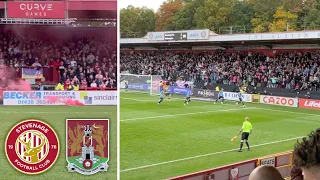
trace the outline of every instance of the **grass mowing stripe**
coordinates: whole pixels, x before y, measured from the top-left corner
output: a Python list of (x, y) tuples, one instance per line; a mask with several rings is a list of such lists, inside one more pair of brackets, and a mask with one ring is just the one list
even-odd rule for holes
[(209, 111), (197, 112), (191, 113), (175, 114), (168, 115), (154, 116), (146, 117), (136, 118), (120, 120), (120, 122), (132, 121), (139, 120), (149, 119), (164, 118), (169, 117), (184, 116), (189, 115), (206, 114), (218, 112), (235, 111), (240, 110), (255, 109), (257, 108), (251, 107), (248, 108), (241, 108), (233, 109), (221, 110)]
[[(306, 115), (311, 115), (320, 116), (320, 114), (315, 114), (307, 113), (297, 112), (289, 111), (274, 109), (262, 108), (256, 107), (257, 109), (261, 109), (270, 111), (281, 112), (292, 113)], [(121, 97), (121, 99), (131, 100), (133, 101), (144, 102), (155, 101), (153, 100), (141, 100), (133, 98), (127, 98)], [(195, 101), (203, 103), (208, 103), (213, 104), (212, 102), (197, 100), (195, 100)], [(171, 100), (182, 100), (185, 98), (178, 98), (174, 97), (176, 98), (171, 98)], [(230, 106), (236, 106), (238, 105), (225, 104), (223, 105)], [(232, 101), (226, 100), (226, 102), (234, 102), (236, 101)], [(248, 103), (250, 102), (245, 102)]]
[[(147, 165), (138, 167), (121, 170), (120, 169), (120, 173), (124, 172), (133, 171), (135, 170), (147, 168), (161, 165), (173, 163), (182, 161), (194, 159), (209, 156), (214, 155), (221, 154), (238, 150), (239, 149), (229, 149), (231, 150), (219, 151), (221, 152), (216, 152), (200, 155), (190, 157), (179, 159), (163, 162)], [(258, 147), (273, 144), (275, 144), (288, 141), (300, 139), (306, 136), (299, 136), (301, 137), (296, 137), (282, 140), (270, 142), (268, 143), (259, 144), (255, 145), (252, 145), (251, 148), (254, 147)]]

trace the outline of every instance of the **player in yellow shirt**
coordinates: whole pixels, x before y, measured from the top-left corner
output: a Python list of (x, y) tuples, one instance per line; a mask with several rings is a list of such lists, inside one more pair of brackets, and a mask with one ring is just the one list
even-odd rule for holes
[(242, 152), (243, 142), (245, 142), (247, 146), (248, 150), (249, 151), (250, 151), (250, 147), (248, 141), (249, 135), (253, 134), (252, 133), (252, 125), (249, 121), (249, 117), (246, 117), (244, 122), (243, 123), (242, 127), (239, 132), (239, 135), (242, 131), (241, 143), (240, 144), (240, 150), (239, 148), (238, 152)]

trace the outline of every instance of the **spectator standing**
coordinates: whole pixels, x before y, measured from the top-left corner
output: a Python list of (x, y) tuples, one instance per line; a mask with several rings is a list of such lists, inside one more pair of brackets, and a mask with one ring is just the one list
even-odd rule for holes
[(313, 131), (303, 138), (301, 142), (297, 142), (295, 145), (294, 150), (294, 166), (297, 168), (302, 170), (303, 177), (307, 180), (316, 180), (320, 179), (320, 128), (314, 131)]

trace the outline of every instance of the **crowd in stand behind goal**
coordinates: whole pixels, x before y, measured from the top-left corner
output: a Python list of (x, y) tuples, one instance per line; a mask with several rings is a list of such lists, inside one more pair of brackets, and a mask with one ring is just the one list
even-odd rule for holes
[(291, 51), (275, 53), (273, 57), (269, 57), (264, 54), (258, 53), (252, 53), (244, 51), (234, 52), (180, 52), (169, 51), (137, 52), (123, 52), (120, 54), (121, 62), (121, 71), (127, 71), (132, 74), (161, 75), (163, 80), (170, 77), (177, 78), (188, 81), (200, 81), (205, 80), (209, 84), (223, 84), (259, 87), (278, 88), (293, 89), (299, 91), (303, 90), (316, 91), (320, 91), (320, 52), (299, 53)]
[(79, 38), (71, 37), (65, 41), (51, 39), (53, 40), (19, 36), (12, 32), (0, 32), (0, 60), (4, 62), (8, 67), (14, 69), (17, 73), (23, 67), (48, 68), (48, 67), (56, 69), (60, 76), (60, 84), (57, 89), (75, 90), (85, 88), (101, 88), (116, 89), (117, 75), (117, 60), (116, 51), (117, 47), (115, 43), (105, 38), (98, 37), (96, 38)]

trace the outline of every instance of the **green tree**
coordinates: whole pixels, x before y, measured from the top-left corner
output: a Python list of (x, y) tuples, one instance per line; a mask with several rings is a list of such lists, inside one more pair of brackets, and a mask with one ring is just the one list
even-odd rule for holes
[(233, 26), (233, 32), (236, 33), (244, 33), (249, 31), (252, 27), (251, 20), (254, 16), (254, 11), (252, 7), (248, 2), (249, 1), (246, 0), (242, 1), (236, 1), (230, 13), (230, 25)]
[(194, 20), (198, 29), (210, 29), (218, 33), (222, 32), (218, 32), (219, 27), (225, 27), (230, 25), (230, 13), (232, 9), (232, 8), (236, 1), (234, 0), (214, 0), (216, 1), (210, 0), (205, 0), (204, 4), (205, 5), (197, 8), (195, 13)]
[(120, 29), (121, 37), (128, 38), (126, 37), (130, 37), (139, 38), (144, 36), (148, 33), (146, 32), (154, 31), (155, 29), (155, 14), (152, 9), (149, 9), (145, 7), (139, 8), (138, 8), (131, 6), (127, 6), (129, 7), (120, 10)]
[(300, 25), (303, 26), (302, 30), (306, 29), (309, 30), (315, 30), (320, 29), (320, 10), (316, 8), (313, 8), (309, 10), (304, 18), (304, 20), (303, 24)]
[(195, 12), (198, 7), (200, 7), (204, 6), (204, 4), (205, 0), (185, 0), (183, 3), (183, 7), (176, 12), (173, 17), (172, 26), (173, 30), (187, 30), (196, 29), (196, 23), (194, 18)]

